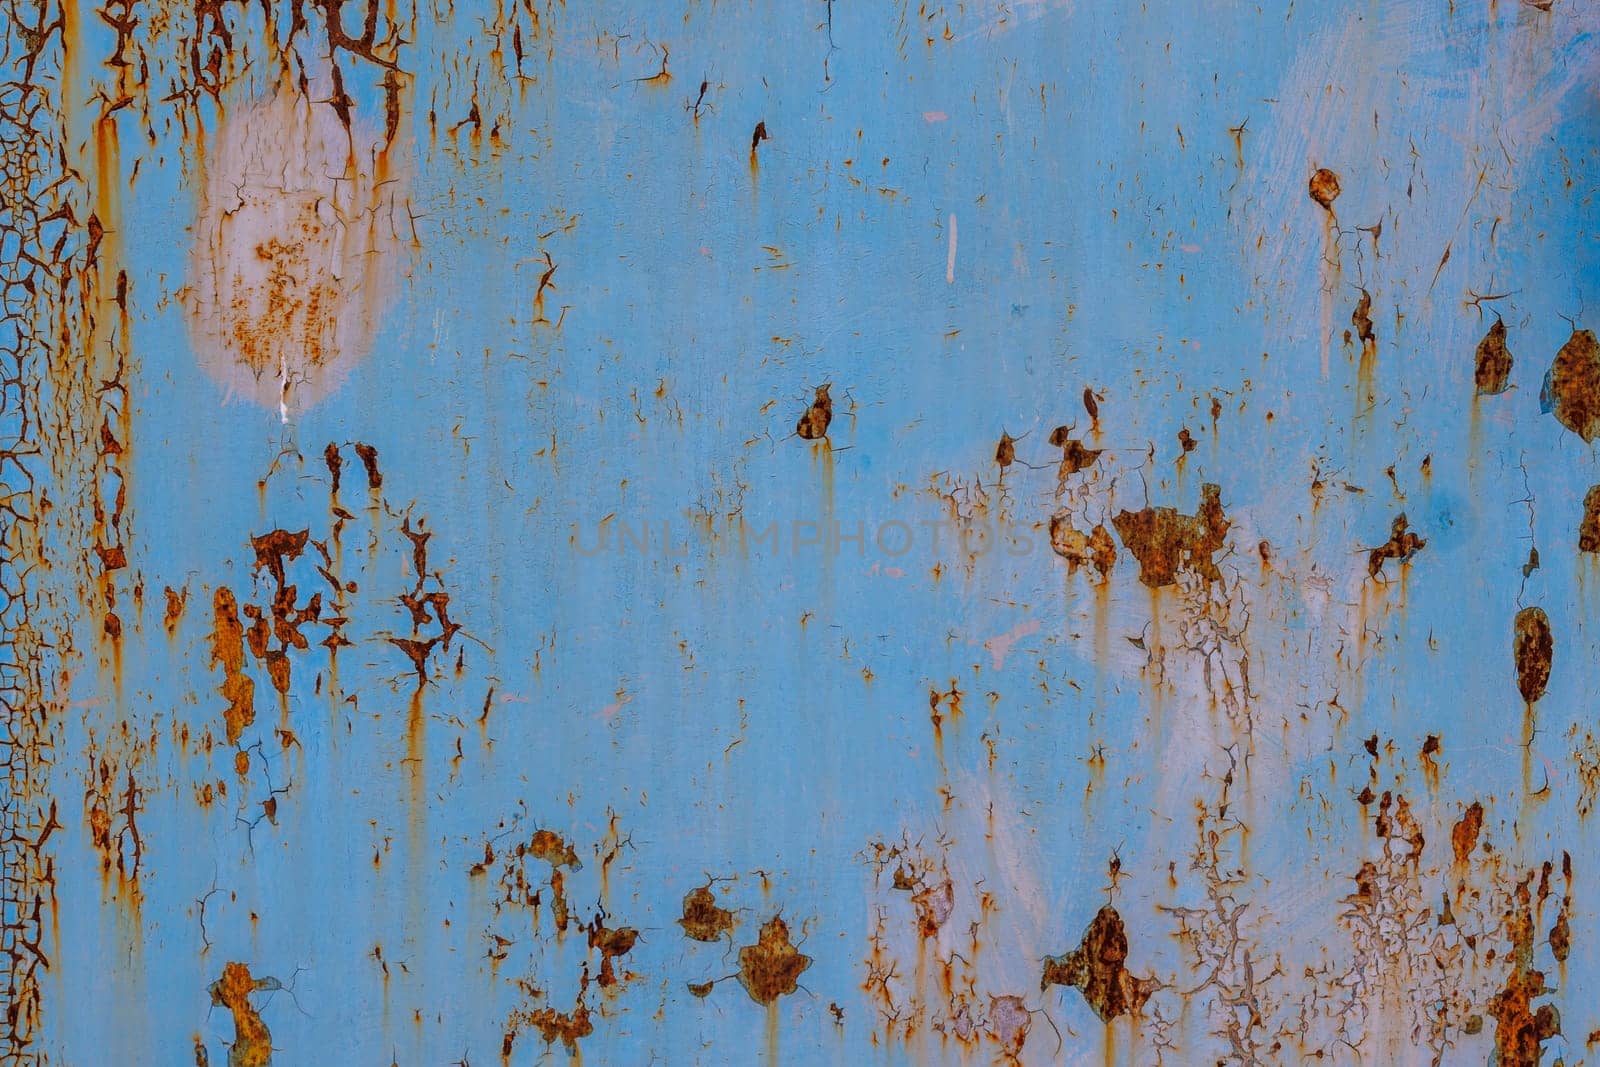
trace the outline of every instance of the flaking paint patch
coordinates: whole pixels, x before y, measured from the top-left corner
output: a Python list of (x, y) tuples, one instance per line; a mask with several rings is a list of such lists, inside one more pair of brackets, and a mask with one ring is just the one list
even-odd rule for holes
[(318, 102), (316, 93), (283, 83), (271, 96), (229, 114), (217, 135), (196, 213), (184, 301), (197, 354), (203, 366), (229, 393), (276, 410), (284, 422), (332, 390), (370, 350), (402, 264), (402, 226), (408, 226), (401, 175), (382, 173), (377, 162), (385, 146), (382, 133), (355, 121), (346, 126), (334, 108)]

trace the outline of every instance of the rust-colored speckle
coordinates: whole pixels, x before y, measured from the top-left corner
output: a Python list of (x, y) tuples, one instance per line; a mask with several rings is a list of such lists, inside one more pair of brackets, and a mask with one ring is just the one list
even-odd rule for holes
[(797, 989), (799, 976), (811, 965), (812, 958), (799, 952), (790, 939), (789, 928), (781, 916), (775, 915), (762, 926), (757, 943), (741, 947), (738, 954), (739, 966), (738, 979), (751, 998), (762, 1005), (772, 1004), (781, 996), (794, 993)]
[(1541, 398), (1543, 406), (1554, 414), (1561, 424), (1590, 443), (1600, 434), (1600, 346), (1591, 330), (1575, 330), (1558, 352), (1547, 376)]
[(1217, 581), (1221, 577), (1213, 558), (1223, 547), (1229, 524), (1222, 509), (1219, 485), (1208, 483), (1202, 487), (1201, 504), (1195, 516), (1182, 515), (1172, 507), (1145, 508), (1137, 512), (1122, 511), (1113, 517), (1113, 524), (1123, 543), (1141, 564), (1140, 581), (1148, 587), (1157, 588), (1174, 584), (1180, 570), (1192, 570), (1208, 581)]
[(1539, 607), (1528, 607), (1517, 613), (1514, 626), (1514, 654), (1518, 688), (1525, 702), (1532, 704), (1544, 695), (1551, 671), (1553, 652), (1553, 638), (1547, 615)]
[(823, 384), (815, 388), (814, 400), (802, 415), (797, 424), (796, 433), (805, 440), (817, 440), (826, 436), (833, 414), (832, 400), (829, 394), (830, 384)]
[(1045, 958), (1040, 990), (1056, 984), (1078, 988), (1099, 1018), (1106, 1023), (1122, 1015), (1137, 1016), (1157, 985), (1153, 978), (1139, 979), (1126, 969), (1128, 943), (1123, 921), (1117, 911), (1109, 904), (1102, 907), (1087, 928), (1079, 945), (1066, 955)]
[(733, 912), (718, 905), (710, 884), (694, 888), (683, 898), (681, 919), (676, 920), (689, 939), (704, 942), (714, 942), (735, 927), (735, 917)]
[(1310, 177), (1308, 187), (1309, 196), (1322, 207), (1331, 212), (1333, 203), (1341, 193), (1340, 177), (1332, 170), (1325, 168), (1319, 168)]
[(1506, 329), (1503, 321), (1497, 318), (1477, 346), (1474, 376), (1476, 390), (1479, 395), (1497, 395), (1505, 392), (1508, 387), (1513, 358), (1506, 345)]

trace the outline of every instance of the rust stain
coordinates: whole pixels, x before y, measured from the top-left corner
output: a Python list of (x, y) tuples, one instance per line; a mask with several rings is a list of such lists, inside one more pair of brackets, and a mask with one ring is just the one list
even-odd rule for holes
[(1379, 578), (1384, 572), (1384, 565), (1390, 559), (1404, 564), (1417, 552), (1426, 547), (1426, 541), (1414, 532), (1410, 531), (1408, 519), (1404, 513), (1398, 513), (1392, 521), (1389, 538), (1381, 545), (1370, 550), (1368, 556), (1368, 578)]
[(1514, 655), (1518, 689), (1526, 703), (1531, 705), (1543, 696), (1550, 676), (1553, 653), (1553, 637), (1547, 616), (1540, 607), (1528, 607), (1518, 612), (1514, 622)]
[(271, 1035), (260, 1014), (249, 998), (255, 993), (282, 989), (278, 980), (270, 977), (253, 978), (246, 964), (230, 961), (224, 967), (222, 976), (210, 986), (209, 992), (212, 1004), (223, 1007), (231, 1013), (235, 1030), (235, 1037), (228, 1054), (228, 1067), (267, 1067), (272, 1061)]
[(732, 931), (737, 923), (733, 912), (718, 905), (711, 883), (691, 889), (683, 898), (681, 916), (677, 921), (684, 931), (686, 937), (700, 942), (714, 942)]
[(1122, 918), (1115, 908), (1108, 904), (1098, 911), (1085, 931), (1079, 945), (1063, 956), (1045, 956), (1040, 988), (1042, 992), (1054, 984), (1077, 988), (1100, 1019), (1109, 1022), (1123, 1015), (1137, 1016), (1151, 995), (1159, 986), (1153, 978), (1139, 978), (1127, 970), (1128, 940)]
[(1195, 515), (1185, 515), (1170, 507), (1148, 507), (1136, 512), (1123, 510), (1113, 517), (1113, 524), (1124, 545), (1140, 563), (1140, 582), (1153, 589), (1176, 584), (1180, 571), (1191, 570), (1209, 583), (1222, 579), (1213, 557), (1223, 548), (1229, 525), (1222, 508), (1220, 486), (1209, 482), (1202, 486), (1200, 507)]
[(1475, 360), (1474, 378), (1477, 395), (1497, 395), (1507, 391), (1513, 359), (1506, 345), (1506, 329), (1503, 321), (1497, 317), (1477, 346)]
[(830, 385), (824, 384), (816, 387), (813, 401), (801, 416), (797, 424), (796, 433), (804, 440), (818, 440), (826, 437), (833, 415), (833, 404), (829, 393)]
[(798, 988), (798, 980), (813, 962), (810, 956), (800, 953), (791, 940), (788, 924), (779, 915), (775, 915), (761, 926), (757, 942), (740, 948), (738, 955), (739, 969), (737, 977), (749, 996), (758, 1004), (769, 1005), (775, 1003), (779, 997), (794, 993)]
[(1313, 200), (1331, 214), (1334, 202), (1341, 193), (1341, 185), (1339, 175), (1327, 168), (1318, 168), (1311, 176), (1308, 183), (1308, 193)]
[(1542, 403), (1564, 427), (1581, 437), (1586, 442), (1592, 442), (1600, 432), (1600, 345), (1591, 331), (1574, 329), (1570, 337), (1557, 353), (1547, 376), (1541, 397)]

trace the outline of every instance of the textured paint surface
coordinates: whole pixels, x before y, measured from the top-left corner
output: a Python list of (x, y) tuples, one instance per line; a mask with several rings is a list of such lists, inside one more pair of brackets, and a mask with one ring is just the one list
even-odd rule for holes
[(1593, 198), (1600, 142), (1600, 8), (1574, 0), (1302, 5), (1018, 3), (560, 3), (555, 0), (6, 0), (0, 83), (4, 703), (0, 1064), (269, 1064), (1575, 1064), (1600, 1062), (1597, 644), (1600, 638), (1600, 386)]

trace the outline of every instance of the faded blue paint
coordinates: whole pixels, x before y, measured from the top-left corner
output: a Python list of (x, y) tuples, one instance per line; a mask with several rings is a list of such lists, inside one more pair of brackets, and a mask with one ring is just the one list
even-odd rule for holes
[[(175, 135), (146, 148), (124, 131), (123, 171), (144, 158), (120, 220), (134, 307), (130, 565), (145, 587), (142, 611), (124, 611), (120, 691), (109, 667), (77, 671), (56, 767), (59, 946), (44, 989), (53, 1062), (191, 1063), (197, 1033), (220, 1064), (233, 1023), (205, 992), (232, 959), (293, 989), (258, 998), (280, 1063), (494, 1063), (522, 975), (570, 1009), (587, 945), (487, 903), (494, 882), (468, 873), (514, 818), (571, 838), (586, 864), (567, 878), (576, 918), (592, 914), (609, 812), (629, 841), (610, 873), (610, 921), (642, 930), (617, 993), (591, 991), (586, 1063), (955, 1062), (939, 1033), (891, 1039), (863, 986), (874, 908), (884, 906), (906, 981), (915, 958), (911, 905), (864, 861), (871, 841), (947, 837), (957, 893), (981, 880), (999, 906), (974, 965), (984, 995), (1022, 995), (1063, 1033), (1036, 1019), (1023, 1062), (1155, 1062), (1150, 1040), (1107, 1031), (1074, 989), (1037, 987), (1042, 958), (1076, 946), (1120, 857), (1131, 966), (1186, 991), (1200, 985), (1159, 907), (1198, 899), (1188, 878), (1196, 799), (1214, 802), (1228, 744), (1254, 751), (1237, 787), (1261, 949), (1290, 975), (1345, 960), (1337, 916), (1375, 839), (1354, 796), (1368, 780), (1361, 741), (1377, 733), (1434, 849), (1468, 801), (1483, 800), (1495, 845), (1525, 866), (1574, 857), (1573, 954), (1559, 983), (1566, 1063), (1581, 1062), (1597, 992), (1592, 841), (1574, 756), (1590, 724), (1597, 576), (1575, 545), (1593, 452), (1538, 409), (1539, 384), (1558, 347), (1592, 315), (1595, 15), (1581, 4), (1546, 12), (1505, 0), (1496, 5), (972, 5), (928, 17), (896, 4), (568, 6), (549, 25), (553, 54), (505, 107), (504, 148), (471, 147), (450, 57), (479, 47), (469, 4), (411, 46), (406, 175), (421, 242), (365, 356), (335, 393), (290, 416), (225, 396), (197, 359), (180, 298), (197, 180)], [(1087, 433), (1083, 388), (1096, 389), (1115, 507), (1196, 507), (1202, 482), (1218, 482), (1233, 528), (1228, 566), (1248, 595), (1252, 733), (1206, 702), (1192, 662), (1159, 684), (1137, 646), (1179, 645), (1123, 549), (1104, 601), (1048, 549), (1058, 423)], [(254, 765), (241, 799), (208, 650), (214, 588), (264, 595), (248, 539), (277, 527), (325, 536), (330, 520), (324, 444), (361, 440), (378, 448), (386, 508), (369, 511), (361, 467), (346, 449), (344, 576), (358, 581), (335, 697), (320, 648), (297, 656), (286, 716), (259, 668)], [(124, 719), (161, 740), (138, 764), (144, 856), (136, 909), (102, 880), (78, 806), (90, 738)], [(738, 969), (727, 947), (686, 941), (676, 924), (684, 893), (724, 875), (742, 946), (779, 910), (814, 961), (775, 1023), (731, 981), (700, 1000), (685, 987)], [(385, 637), (411, 632), (395, 595), (413, 584), (400, 517), (427, 518), (430, 554), (465, 630), (425, 691), (421, 766), (406, 761), (410, 666)], [(931, 488), (943, 478), (996, 487), (995, 445), (1004, 430), (1026, 464), (1005, 471), (1005, 520), (1030, 546), (966, 561)], [(1530, 603), (1550, 614), (1556, 658), (1526, 774), (1511, 649), (1512, 616)], [(1513, 390), (1472, 402), (1472, 350), (1490, 320), (1462, 302), (1470, 293), (1506, 293)], [(1428, 543), (1393, 587), (1366, 581), (1366, 557), (1401, 510)], [(1346, 326), (1364, 284), (1377, 334), (1374, 409), (1364, 411)], [(1227, 1053), (1194, 1007), (1167, 1062), (1209, 1062)], [(832, 451), (792, 435), (820, 383), (833, 383)], [(1318, 165), (1341, 175), (1337, 239), (1305, 186)], [(867, 536), (834, 552), (793, 544), (807, 520)], [(964, 695), (937, 748), (927, 702), (954, 682)], [(1427, 734), (1442, 738), (1442, 783), (1426, 788), (1416, 755)], [(544, 309), (560, 326), (530, 322), (545, 250), (558, 266)], [(190, 596), (175, 639), (161, 631), (161, 588)], [(1488, 1062), (1493, 1020), (1443, 1062)], [(275, 822), (247, 829), (268, 789), (282, 785)], [(185, 756), (172, 739), (180, 725), (219, 744)], [(539, 1062), (545, 1043), (524, 1032), (512, 1062)], [(202, 808), (194, 788), (221, 779), (230, 796)], [(778, 542), (741, 547), (734, 517)], [(647, 550), (617, 547), (623, 527), (649, 530)], [(490, 931), (515, 941), (492, 967)], [(1199, 446), (1177, 466), (1180, 426)]]

